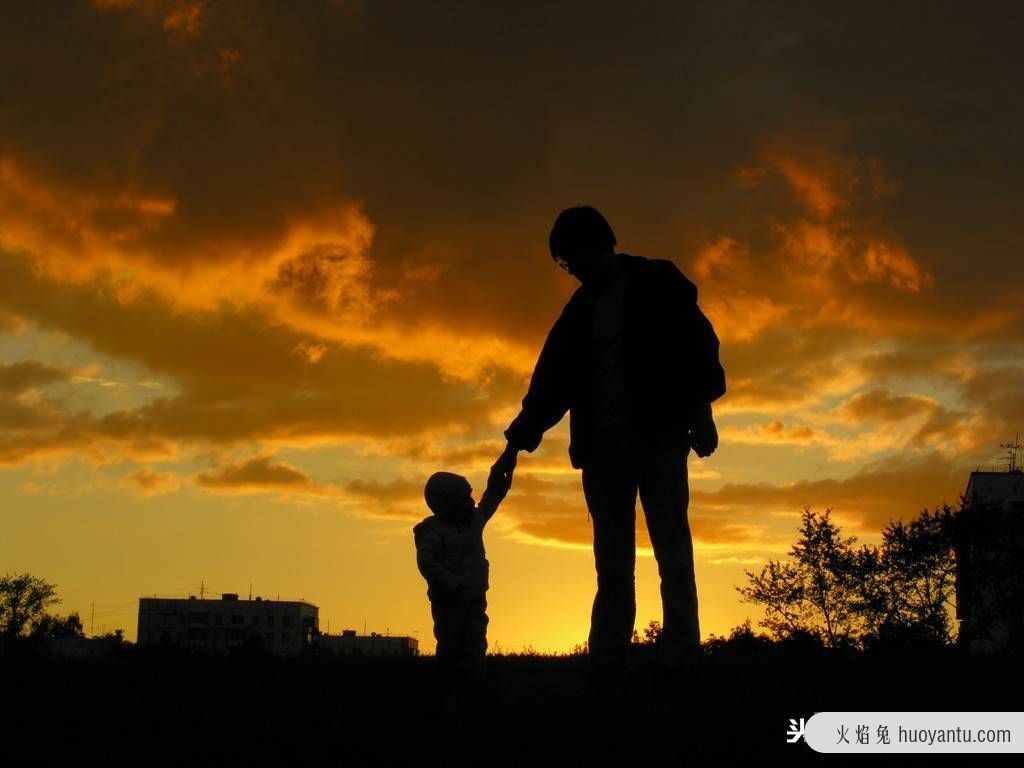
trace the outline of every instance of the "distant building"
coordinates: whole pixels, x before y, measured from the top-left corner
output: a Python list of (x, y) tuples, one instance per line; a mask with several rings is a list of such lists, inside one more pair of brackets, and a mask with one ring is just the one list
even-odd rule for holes
[(960, 622), (960, 644), (974, 654), (987, 654), (1024, 649), (1024, 509), (1024, 474), (1018, 468), (1003, 472), (977, 471), (971, 474), (964, 497), (964, 504), (958, 519), (956, 539), (957, 582), (956, 587), (956, 617)]
[(277, 656), (298, 656), (311, 646), (314, 637), (318, 632), (318, 607), (302, 601), (278, 601), (261, 599), (239, 600), (237, 594), (225, 593), (220, 600), (190, 597), (185, 599), (140, 598), (137, 643), (140, 647), (165, 644), (215, 655), (225, 655), (246, 644), (262, 645)]
[(418, 639), (402, 636), (384, 636), (377, 633), (366, 635), (357, 635), (355, 630), (345, 630), (339, 635), (320, 634), (315, 641), (319, 649), (328, 655), (361, 655), (384, 656), (419, 656)]

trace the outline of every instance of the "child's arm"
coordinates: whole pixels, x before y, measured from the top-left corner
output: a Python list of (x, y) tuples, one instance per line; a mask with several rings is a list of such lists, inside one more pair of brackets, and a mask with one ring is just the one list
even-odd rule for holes
[(417, 556), (417, 566), (431, 588), (435, 586), (444, 592), (454, 594), (461, 584), (460, 579), (442, 564), (442, 545), (438, 536), (431, 531), (418, 528), (414, 530)]
[(478, 506), (483, 524), (489, 521), (507, 494), (511, 486), (512, 472), (504, 472), (495, 464), (491, 469), (486, 489)]

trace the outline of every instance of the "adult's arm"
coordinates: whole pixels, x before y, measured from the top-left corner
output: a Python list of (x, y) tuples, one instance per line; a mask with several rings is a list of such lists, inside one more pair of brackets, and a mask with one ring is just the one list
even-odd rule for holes
[(712, 402), (720, 398), (726, 391), (725, 374), (719, 358), (719, 340), (710, 321), (697, 304), (697, 288), (672, 262), (662, 261), (658, 265), (662, 271), (660, 285), (670, 292), (662, 298), (671, 309), (677, 339), (681, 342), (680, 354), (685, 384), (683, 395), (688, 412), (691, 444), (699, 456), (706, 457), (718, 448), (718, 436), (712, 414)]
[(566, 306), (550, 331), (539, 357), (533, 373), (528, 391), (523, 399), (521, 411), (504, 433), (509, 446), (506, 456), (510, 453), (514, 462), (515, 451), (524, 450), (531, 452), (537, 448), (541, 441), (543, 433), (558, 423), (569, 409), (571, 392), (571, 323), (574, 315), (576, 296)]
[(671, 262), (664, 261), (663, 276), (671, 291), (669, 303), (675, 310), (679, 336), (684, 341), (683, 348), (678, 352), (686, 358), (688, 396), (696, 414), (710, 413), (709, 405), (726, 393), (725, 373), (719, 358), (720, 343), (712, 324), (697, 303), (697, 287)]
[(710, 321), (694, 301), (692, 312), (698, 358), (698, 364), (695, 369), (696, 373), (696, 390), (700, 403), (711, 403), (723, 396), (726, 391), (725, 373), (720, 361), (720, 342)]

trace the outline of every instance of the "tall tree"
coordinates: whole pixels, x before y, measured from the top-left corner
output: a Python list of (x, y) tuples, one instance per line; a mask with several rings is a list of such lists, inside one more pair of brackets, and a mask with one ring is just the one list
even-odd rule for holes
[(891, 522), (882, 532), (879, 569), (886, 599), (874, 625), (880, 639), (901, 637), (910, 642), (943, 645), (953, 642), (951, 610), (955, 604), (956, 569), (953, 542), (954, 511), (947, 505), (933, 513), (925, 510), (907, 524), (900, 521)]
[(30, 636), (48, 640), (53, 639), (77, 637), (84, 637), (84, 630), (79, 616), (76, 612), (66, 616), (60, 616), (44, 614), (32, 623)]
[(744, 601), (763, 605), (766, 609), (766, 616), (762, 623), (777, 640), (800, 632), (818, 635), (830, 648), (848, 644), (856, 637), (859, 618), (853, 608), (857, 581), (856, 576), (859, 557), (868, 557), (853, 550), (856, 537), (843, 538), (839, 528), (830, 518), (831, 508), (820, 515), (806, 506), (802, 514), (799, 538), (790, 551), (791, 562), (769, 561), (759, 574), (745, 572), (751, 583), (746, 587), (737, 587)]
[(26, 574), (8, 574), (0, 579), (0, 631), (6, 638), (13, 638), (23, 635), (29, 627), (43, 616), (49, 606), (59, 603), (55, 586), (38, 577)]
[(830, 509), (820, 516), (805, 507), (798, 539), (789, 553), (790, 562), (769, 561), (759, 574), (746, 572), (750, 584), (738, 589), (744, 601), (759, 604), (767, 610), (762, 623), (776, 640), (804, 633), (816, 634), (828, 647), (896, 645), (921, 647), (945, 645), (952, 641), (952, 612), (956, 580), (953, 537), (955, 515), (948, 505), (932, 514), (926, 510), (907, 524), (897, 520), (883, 528), (881, 546), (854, 548), (856, 537), (842, 537), (839, 529), (830, 519)]

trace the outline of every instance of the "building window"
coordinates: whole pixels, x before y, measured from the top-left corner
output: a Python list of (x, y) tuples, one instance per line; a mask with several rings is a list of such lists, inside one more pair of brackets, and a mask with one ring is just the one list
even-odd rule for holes
[(287, 615), (282, 618), (282, 626), (289, 627), (292, 625), (292, 617)]
[(288, 633), (281, 633), (281, 642), (286, 645), (289, 641), (289, 637)]
[(258, 626), (259, 624), (259, 616), (255, 615), (251, 616), (251, 625), (254, 626)]
[(243, 624), (243, 616), (235, 614), (231, 618), (231, 624), (236, 625)]
[(274, 625), (274, 616), (272, 615), (268, 615), (267, 618), (267, 626), (269, 627), (273, 627)]

